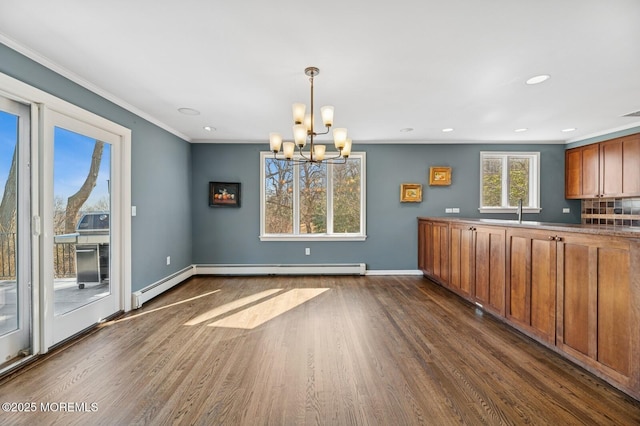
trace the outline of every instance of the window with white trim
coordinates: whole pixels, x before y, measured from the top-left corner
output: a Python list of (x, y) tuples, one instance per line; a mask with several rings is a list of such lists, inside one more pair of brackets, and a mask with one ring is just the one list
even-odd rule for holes
[(523, 211), (527, 213), (540, 213), (539, 180), (540, 152), (492, 152), (482, 151), (480, 155), (480, 213), (512, 213), (517, 210), (520, 200), (522, 200)]
[(307, 163), (296, 163), (274, 158), (272, 152), (262, 152), (260, 157), (261, 165), (261, 228), (260, 237), (261, 241), (278, 240), (364, 240), (366, 236), (365, 217), (366, 219), (365, 202), (365, 153), (352, 153), (345, 164)]

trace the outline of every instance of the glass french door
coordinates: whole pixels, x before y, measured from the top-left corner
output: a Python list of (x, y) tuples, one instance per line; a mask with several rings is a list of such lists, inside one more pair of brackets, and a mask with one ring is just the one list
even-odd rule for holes
[(29, 353), (31, 329), (31, 265), (30, 252), (31, 248), (30, 207), (30, 107), (0, 96), (0, 194), (2, 194), (0, 202), (0, 364), (15, 358), (22, 352)]
[(120, 148), (120, 136), (87, 123), (50, 110), (46, 110), (44, 129), (43, 189), (45, 202), (43, 220), (45, 229), (41, 254), (44, 269), (45, 318), (44, 325), (45, 347), (50, 347), (97, 323), (121, 309), (121, 284), (118, 280), (118, 262), (113, 262), (113, 253), (120, 246), (119, 231), (120, 221), (117, 214), (120, 196), (117, 191), (112, 192), (112, 187), (118, 187), (117, 161), (112, 160)]

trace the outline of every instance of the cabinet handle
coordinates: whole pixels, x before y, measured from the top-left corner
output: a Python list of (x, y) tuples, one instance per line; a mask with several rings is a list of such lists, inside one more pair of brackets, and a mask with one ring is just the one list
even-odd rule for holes
[(474, 230), (473, 226), (471, 226), (467, 229), (470, 231), (473, 231)]
[(562, 237), (556, 236), (555, 239), (557, 241), (562, 241), (563, 239)]
[(557, 240), (556, 239), (556, 237), (552, 236), (550, 236), (547, 238), (551, 241)]

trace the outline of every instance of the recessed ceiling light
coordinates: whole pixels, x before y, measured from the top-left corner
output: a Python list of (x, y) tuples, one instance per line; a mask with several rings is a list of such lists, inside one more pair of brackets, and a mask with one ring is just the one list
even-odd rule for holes
[(411, 128), (407, 127), (407, 128), (400, 129), (400, 132), (410, 132), (414, 130), (415, 129)]
[(203, 126), (204, 130), (211, 132), (212, 131), (216, 131), (217, 129), (215, 127), (211, 126)]
[(533, 76), (526, 81), (526, 84), (531, 85), (533, 85), (541, 83), (545, 81), (550, 78), (550, 76), (545, 74), (541, 75)]
[(567, 129), (563, 129), (562, 132), (571, 132), (576, 130), (576, 128), (565, 128)]
[(451, 132), (455, 129), (451, 128), (444, 128), (443, 127), (442, 132)]
[(514, 130), (516, 132), (524, 132), (528, 130), (527, 128), (519, 128)]
[(186, 115), (195, 116), (200, 115), (200, 111), (190, 108), (179, 108), (178, 111), (183, 114)]

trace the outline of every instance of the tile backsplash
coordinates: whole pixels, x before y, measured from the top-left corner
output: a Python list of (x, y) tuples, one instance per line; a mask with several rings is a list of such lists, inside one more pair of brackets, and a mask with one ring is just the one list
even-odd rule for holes
[(627, 226), (640, 227), (640, 198), (601, 198), (597, 199), (588, 199), (582, 200), (581, 220), (583, 224), (611, 225), (616, 226)]

